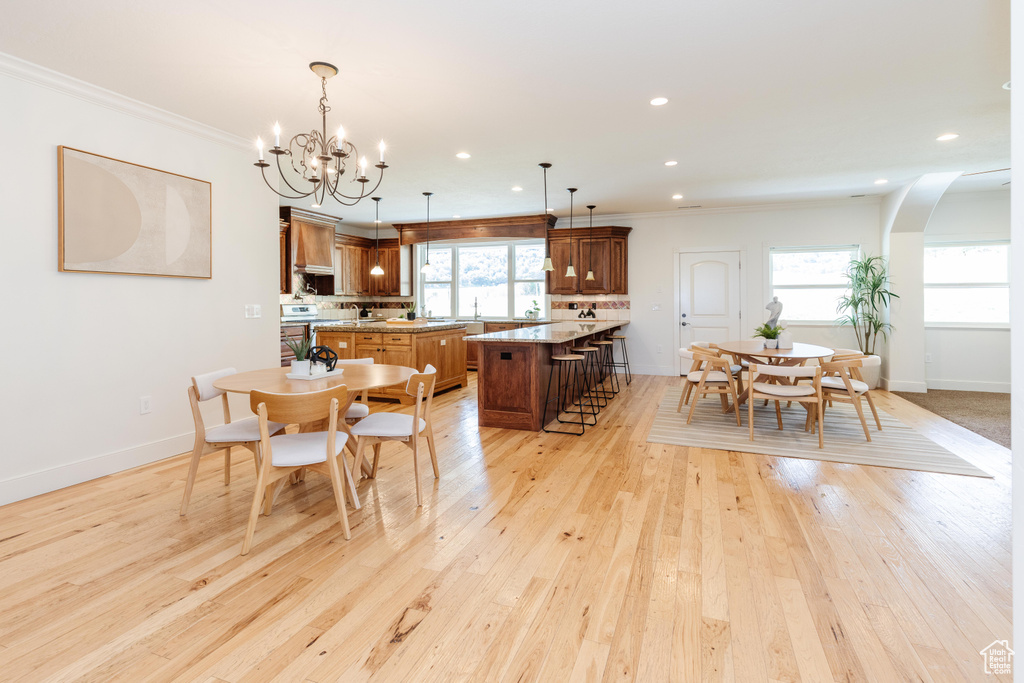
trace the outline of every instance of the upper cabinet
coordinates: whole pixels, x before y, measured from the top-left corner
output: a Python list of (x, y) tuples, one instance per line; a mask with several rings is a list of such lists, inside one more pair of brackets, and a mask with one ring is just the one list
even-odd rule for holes
[(313, 275), (333, 275), (334, 267), (334, 237), (338, 218), (293, 207), (280, 207), (281, 219), (288, 222), (292, 262), (295, 271)]
[(407, 296), (411, 291), (403, 291), (401, 272), (403, 261), (397, 239), (381, 239), (379, 247), (379, 263), (385, 274), (373, 275), (370, 271), (378, 263), (375, 241), (364, 238), (337, 234), (334, 279), (334, 291), (325, 293), (353, 296)]
[[(568, 229), (548, 230), (548, 238), (554, 271), (547, 272), (547, 290), (549, 294), (571, 295), (576, 294), (628, 294), (627, 245), (628, 235), (632, 228), (616, 226), (602, 226), (589, 229), (574, 230), (570, 241)], [(576, 277), (565, 277), (570, 258), (576, 272)], [(595, 279), (591, 282), (585, 279), (588, 269), (593, 269)]]

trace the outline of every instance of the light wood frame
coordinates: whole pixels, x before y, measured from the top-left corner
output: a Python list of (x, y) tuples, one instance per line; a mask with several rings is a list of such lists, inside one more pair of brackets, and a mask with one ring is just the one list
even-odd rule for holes
[[(750, 364), (748, 369), (749, 373), (749, 393), (747, 398), (749, 435), (750, 442), (754, 440), (754, 400), (758, 398), (774, 401), (778, 427), (779, 431), (783, 429), (781, 413), (781, 401), (797, 401), (804, 405), (807, 412), (807, 418), (805, 422), (805, 431), (809, 431), (817, 423), (819, 449), (823, 448), (823, 413), (824, 401), (821, 383), (822, 369), (821, 365), (809, 366), (759, 365)], [(755, 388), (760, 376), (790, 379), (791, 384), (778, 384), (779, 388), (797, 386), (796, 380), (802, 378), (812, 379), (813, 394), (804, 396), (772, 393)], [(812, 410), (808, 404), (816, 404), (816, 410)]]
[(831, 401), (840, 401), (852, 403), (860, 421), (867, 441), (871, 443), (871, 438), (862, 408), (861, 397), (865, 398), (873, 415), (878, 431), (882, 430), (880, 419), (872, 398), (870, 387), (863, 392), (859, 393), (853, 387), (852, 380), (864, 382), (860, 369), (863, 365), (863, 356), (858, 358), (846, 356), (839, 360), (833, 360), (821, 364), (823, 374), (839, 377), (843, 381), (844, 389), (823, 386), (824, 399), (831, 405)]
[[(735, 409), (737, 425), (742, 427), (738, 401), (737, 381), (732, 372), (730, 360), (719, 356), (709, 349), (698, 347), (680, 351), (681, 357), (686, 358), (686, 354), (692, 355), (693, 362), (690, 372), (701, 371), (701, 376), (698, 382), (694, 383), (686, 376), (686, 386), (677, 407), (677, 412), (681, 411), (685, 399), (689, 399), (691, 388), (693, 396), (686, 423), (691, 424), (697, 401), (708, 394), (718, 394), (722, 404), (723, 413)], [(710, 373), (715, 371), (723, 373), (727, 379), (714, 381), (709, 379)], [(727, 400), (732, 396), (732, 406)]]

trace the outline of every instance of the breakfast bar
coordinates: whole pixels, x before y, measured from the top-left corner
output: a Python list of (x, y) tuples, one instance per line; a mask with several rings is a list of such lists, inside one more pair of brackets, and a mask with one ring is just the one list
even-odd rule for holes
[(568, 352), (570, 347), (581, 345), (598, 335), (611, 332), (629, 323), (623, 321), (596, 321), (587, 323), (577, 322), (560, 322), (547, 325), (495, 332), (467, 337), (467, 341), (480, 342), (478, 365), (478, 425), (483, 426), (539, 431), (543, 428), (545, 394), (552, 368), (551, 356)]

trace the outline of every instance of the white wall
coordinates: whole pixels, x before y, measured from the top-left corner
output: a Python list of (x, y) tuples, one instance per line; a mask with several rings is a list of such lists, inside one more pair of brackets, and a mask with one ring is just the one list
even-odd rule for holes
[[(629, 240), (629, 277), (630, 323), (625, 330), (629, 338), (631, 363), (636, 373), (669, 375), (677, 373), (678, 315), (674, 279), (678, 252), (696, 248), (720, 248), (724, 250), (741, 250), (745, 285), (741, 298), (743, 316), (742, 337), (748, 337), (769, 315), (763, 308), (770, 299), (765, 269), (769, 247), (859, 244), (870, 253), (879, 254), (879, 201), (869, 198), (836, 202), (739, 209), (730, 209), (602, 217), (601, 225), (625, 225), (633, 227)], [(797, 340), (834, 347), (850, 348), (857, 346), (852, 330), (828, 325), (812, 326), (789, 324)], [(651, 310), (654, 305), (661, 306), (659, 311)]]
[[(279, 364), (277, 292), (278, 244), (277, 200), (252, 168), (251, 152), (243, 141), (0, 54), (0, 96), (6, 161), (0, 169), (0, 204), (3, 212), (4, 246), (0, 251), (0, 285), (4, 300), (0, 355), (4, 360), (0, 412), (4, 428), (0, 440), (0, 505), (191, 449), (193, 429), (186, 394), (189, 376), (231, 365), (243, 370)], [(212, 280), (57, 273), (57, 145), (68, 146), (212, 182)], [(244, 320), (244, 304), (262, 304), (263, 318)], [(139, 415), (139, 398), (152, 396), (152, 414)], [(232, 403), (236, 415), (249, 414), (245, 400)]]
[[(1006, 392), (1010, 392), (1010, 329), (995, 329), (934, 327), (925, 325), (925, 354), (932, 359), (926, 366), (927, 388)], [(977, 240), (1008, 240), (1010, 236), (1010, 194), (1009, 189), (983, 192), (947, 192), (936, 206), (925, 232), (925, 243)], [(969, 365), (963, 361), (969, 357), (973, 360)]]

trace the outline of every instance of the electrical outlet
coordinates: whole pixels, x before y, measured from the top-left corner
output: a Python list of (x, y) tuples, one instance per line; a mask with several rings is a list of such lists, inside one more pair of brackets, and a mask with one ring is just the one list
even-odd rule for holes
[(924, 359), (925, 363), (931, 363), (932, 361), (932, 356), (929, 352), (924, 355)]
[(261, 318), (261, 304), (247, 304), (244, 308), (244, 317), (247, 319), (252, 319)]
[(654, 303), (652, 304), (651, 305), (651, 311), (660, 311), (661, 309), (661, 304), (659, 303)]
[(441, 339), (440, 341), (440, 345), (442, 346), (446, 346), (446, 341), (445, 339)]
[(152, 399), (149, 395), (140, 397), (139, 407), (140, 415), (148, 414), (151, 413), (152, 408), (151, 403)]
[(595, 311), (598, 307), (596, 302), (590, 304), (590, 308)]
[(574, 302), (570, 302), (568, 305), (569, 310), (578, 310), (578, 303)]
[(347, 342), (343, 341), (339, 342), (339, 348), (342, 349), (346, 349), (347, 347)]
[(656, 345), (656, 353), (658, 354), (662, 354), (663, 352), (663, 346), (661, 345)]

